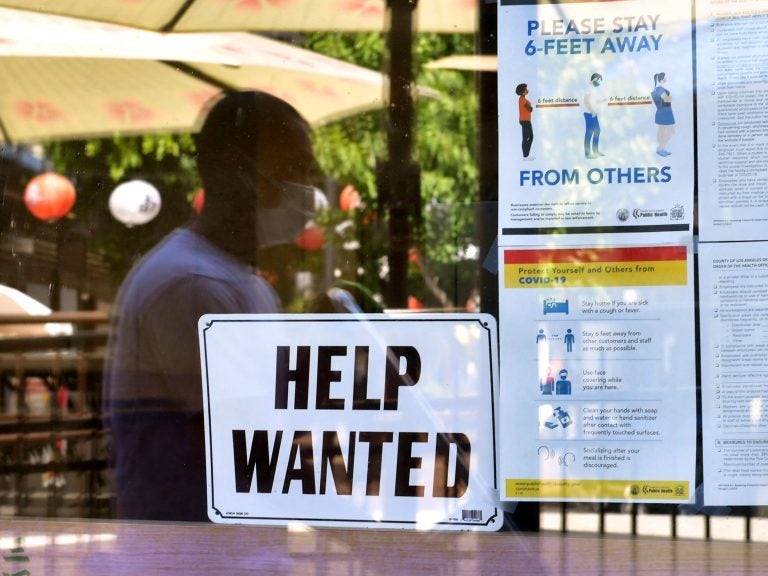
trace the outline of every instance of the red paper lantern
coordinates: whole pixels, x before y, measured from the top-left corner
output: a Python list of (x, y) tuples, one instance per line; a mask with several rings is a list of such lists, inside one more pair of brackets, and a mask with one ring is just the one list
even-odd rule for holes
[(339, 206), (342, 211), (346, 212), (360, 207), (362, 204), (360, 193), (351, 185), (347, 185), (341, 190), (339, 197)]
[(204, 208), (205, 200), (205, 193), (203, 188), (199, 188), (195, 194), (192, 203), (192, 207), (196, 214), (200, 214)]
[(413, 296), (408, 296), (407, 305), (408, 310), (419, 310), (423, 309), (423, 305), (420, 300)]
[(324, 228), (313, 225), (312, 226), (305, 228), (296, 239), (297, 246), (305, 250), (314, 251), (322, 249), (324, 245)]
[(74, 205), (76, 198), (75, 188), (70, 180), (59, 174), (48, 172), (33, 177), (26, 186), (24, 193), (24, 201), (27, 208), (36, 218), (46, 221), (54, 221), (66, 215)]

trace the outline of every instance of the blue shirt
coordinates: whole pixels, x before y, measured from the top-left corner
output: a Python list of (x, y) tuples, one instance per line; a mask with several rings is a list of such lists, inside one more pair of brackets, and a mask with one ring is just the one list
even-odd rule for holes
[(170, 234), (138, 263), (125, 280), (117, 297), (104, 376), (103, 404), (106, 428), (111, 432), (110, 456), (114, 471), (117, 514), (121, 518), (176, 520), (206, 520), (206, 485), (201, 373), (197, 325), (199, 317), (206, 313), (270, 313), (278, 311), (277, 297), (269, 285), (246, 266), (191, 230), (179, 229)]

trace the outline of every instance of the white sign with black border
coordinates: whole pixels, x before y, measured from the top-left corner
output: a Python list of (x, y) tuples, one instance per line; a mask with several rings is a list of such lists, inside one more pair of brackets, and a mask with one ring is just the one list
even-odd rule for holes
[(487, 314), (287, 315), (204, 315), (199, 323), (205, 427), (209, 518), (216, 523), (416, 529), (494, 531), (504, 524), (499, 504), (496, 463), (497, 333), (495, 318)]

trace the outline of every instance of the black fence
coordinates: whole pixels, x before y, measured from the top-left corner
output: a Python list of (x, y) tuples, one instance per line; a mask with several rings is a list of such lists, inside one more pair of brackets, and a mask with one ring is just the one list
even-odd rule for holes
[[(21, 516), (107, 518), (110, 514), (110, 496), (105, 445), (100, 416), (102, 369), (107, 333), (94, 327), (106, 323), (106, 316), (98, 313), (59, 313), (52, 316), (39, 318), (5, 316), (0, 319), (0, 515)], [(44, 335), (46, 323), (70, 323), (72, 334)]]

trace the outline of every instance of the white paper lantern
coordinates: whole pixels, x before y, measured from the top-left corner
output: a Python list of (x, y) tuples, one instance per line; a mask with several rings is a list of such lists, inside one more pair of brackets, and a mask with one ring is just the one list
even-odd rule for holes
[(161, 196), (157, 189), (149, 183), (139, 180), (134, 180), (118, 185), (109, 197), (109, 209), (114, 218), (129, 227), (144, 224), (155, 218), (161, 209)]

